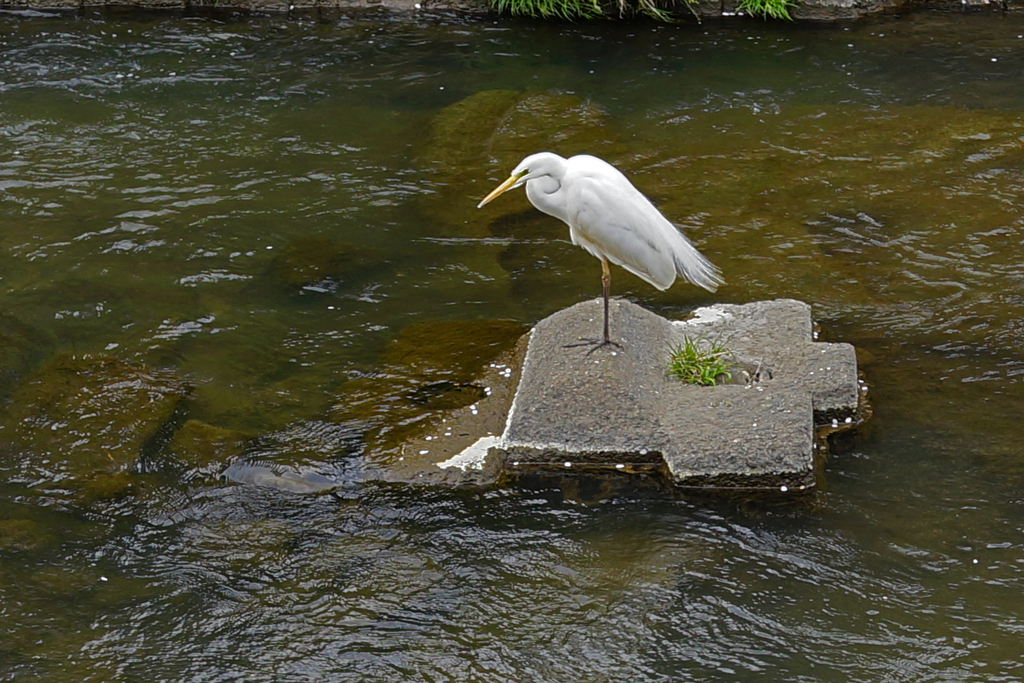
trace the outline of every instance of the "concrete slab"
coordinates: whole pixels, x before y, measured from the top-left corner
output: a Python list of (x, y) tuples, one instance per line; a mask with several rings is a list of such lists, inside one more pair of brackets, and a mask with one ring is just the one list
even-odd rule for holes
[[(473, 444), (473, 453), (442, 463), (450, 468), (486, 458), (510, 477), (541, 472), (663, 472), (676, 486), (708, 488), (764, 488), (796, 492), (816, 485), (815, 425), (851, 425), (859, 420), (860, 388), (854, 349), (851, 345), (814, 342), (809, 305), (784, 299), (740, 305), (717, 305), (696, 310), (688, 320), (673, 322), (624, 300), (612, 300), (612, 332), (623, 348), (605, 347), (588, 354), (588, 347), (566, 348), (580, 338), (595, 336), (601, 326), (601, 300), (586, 301), (544, 319), (531, 331), (519, 382), (501, 436)], [(667, 374), (669, 350), (686, 336), (723, 341), (737, 366), (736, 383), (706, 388), (685, 384)]]

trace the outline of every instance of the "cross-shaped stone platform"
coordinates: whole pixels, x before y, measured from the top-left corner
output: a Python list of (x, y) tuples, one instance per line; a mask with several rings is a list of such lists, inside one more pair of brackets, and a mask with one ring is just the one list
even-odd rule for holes
[[(844, 423), (858, 420), (859, 386), (854, 348), (850, 344), (814, 342), (809, 305), (798, 301), (784, 299), (740, 305), (721, 304), (696, 310), (689, 320), (672, 322), (625, 300), (612, 300), (611, 334), (623, 347), (601, 347), (588, 355), (588, 347), (566, 347), (580, 339), (598, 334), (602, 318), (601, 300), (587, 301), (559, 312), (540, 322), (531, 333), (519, 385), (502, 435), (489, 445), (492, 455), (503, 457), (507, 474), (520, 472), (614, 469), (622, 471), (666, 470), (675, 485), (686, 487), (770, 488), (800, 491), (815, 485), (815, 424)], [(721, 341), (745, 372), (737, 371), (739, 383), (702, 387), (685, 384), (666, 373), (670, 349), (686, 336)]]

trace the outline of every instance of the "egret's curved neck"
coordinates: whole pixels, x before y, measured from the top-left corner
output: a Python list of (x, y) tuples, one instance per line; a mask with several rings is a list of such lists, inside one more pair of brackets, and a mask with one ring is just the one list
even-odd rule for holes
[(560, 178), (544, 175), (530, 180), (526, 184), (526, 193), (529, 200), (536, 208), (547, 214), (567, 222), (567, 216), (564, 197), (561, 196), (562, 184)]

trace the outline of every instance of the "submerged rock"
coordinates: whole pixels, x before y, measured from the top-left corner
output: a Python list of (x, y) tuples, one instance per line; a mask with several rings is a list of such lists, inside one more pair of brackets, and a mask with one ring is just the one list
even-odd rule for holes
[(306, 471), (316, 471), (336, 479), (350, 479), (356, 477), (353, 456), (359, 452), (362, 446), (360, 432), (351, 426), (323, 420), (306, 420), (298, 422), (278, 431), (263, 435), (249, 442), (245, 455), (247, 461), (271, 466), (296, 467)]
[(420, 199), (419, 208), (442, 236), (465, 237), (489, 237), (488, 223), (495, 215), (520, 211), (524, 208), (519, 202), (509, 201), (485, 214), (477, 211), (476, 205), (490, 190), (506, 177), (522, 158), (536, 151), (551, 150), (567, 156), (585, 152), (613, 159), (621, 153), (614, 133), (599, 107), (574, 95), (543, 92), (525, 93), (493, 89), (477, 93), (440, 111), (433, 119), (426, 141), (418, 153), (417, 164), (427, 173), (433, 192)]
[(42, 525), (32, 520), (26, 519), (5, 519), (0, 521), (0, 551), (10, 551), (14, 550), (25, 552), (33, 551), (47, 546), (55, 542), (56, 538)]
[(13, 316), (5, 313), (0, 313), (0, 399), (7, 396), (14, 388), (19, 380), (47, 355), (54, 344), (54, 340), (48, 335)]
[(483, 159), (487, 144), (495, 133), (496, 127), (523, 96), (523, 92), (508, 90), (488, 90), (476, 93), (445, 108), (436, 114), (431, 122), (427, 139), (418, 159), (421, 166), (448, 175), (457, 175), (459, 169), (468, 163), (480, 163)]
[(386, 346), (380, 358), (384, 364), (403, 368), (410, 372), (423, 377), (449, 378), (464, 381), (471, 381), (489, 360), (511, 346), (525, 330), (525, 326), (517, 322), (505, 320), (464, 320), (460, 321), (431, 321), (413, 324), (403, 329), (396, 340)]
[(175, 433), (168, 444), (167, 449), (168, 454), (189, 469), (184, 478), (189, 479), (214, 476), (228, 463), (239, 458), (243, 454), (246, 444), (252, 439), (252, 435), (244, 432), (217, 427), (195, 419), (187, 420)]
[(374, 249), (359, 245), (344, 243), (322, 236), (309, 236), (295, 239), (285, 245), (269, 264), (265, 276), (274, 286), (288, 294), (297, 294), (305, 292), (320, 293), (333, 291), (343, 282), (358, 277), (379, 266), (384, 260)]
[(7, 446), (0, 455), (0, 468), (12, 473), (15, 478), (32, 484), (63, 483), (99, 496), (116, 495), (130, 484), (126, 471), (135, 464), (171, 418), (180, 402), (189, 392), (189, 386), (173, 373), (104, 356), (65, 354), (57, 357), (28, 376), (13, 394), (0, 421), (0, 437)]
[(382, 351), (380, 362), (383, 370), (372, 375), (347, 381), (338, 388), (339, 401), (329, 414), (333, 422), (358, 424), (362, 428), (367, 449), (366, 457), (371, 464), (390, 465), (398, 461), (402, 442), (429, 427), (447, 411), (473, 404), (486, 396), (485, 387), (478, 381), (486, 365), (513, 346), (525, 330), (523, 324), (504, 320), (434, 321), (410, 325)]
[(481, 388), (483, 394), (477, 401), (445, 412), (403, 442), (398, 450), (398, 458), (392, 460), (382, 475), (383, 479), (421, 483), (440, 483), (474, 487), (491, 485), (502, 479), (504, 462), (500, 459), (488, 457), (491, 448), (499, 444), (519, 381), (528, 338), (525, 334), (512, 349), (496, 357), (483, 368), (473, 383)]
[(76, 492), (75, 498), (78, 503), (86, 506), (99, 501), (120, 499), (136, 492), (137, 488), (136, 477), (126, 470), (111, 472), (96, 471), (82, 476), (73, 482)]
[[(508, 216), (528, 211), (531, 219), (551, 230), (547, 235), (563, 233), (563, 229), (549, 218), (532, 209), (521, 192), (481, 210), (476, 209), (478, 202), (512, 171), (521, 159), (531, 153), (548, 148), (564, 154), (593, 153), (614, 159), (621, 153), (616, 138), (603, 113), (596, 105), (570, 94), (492, 90), (480, 92), (448, 106), (434, 116), (424, 143), (418, 148), (416, 162), (421, 170), (427, 192), (419, 196), (416, 205), (424, 220), (424, 233), (432, 237), (457, 241), (464, 239), (488, 240), (501, 236), (491, 224)], [(511, 268), (502, 257), (503, 247), (500, 243), (486, 248), (459, 251), (459, 269), (475, 274), (483, 286), (497, 290), (499, 298), (507, 298)], [(461, 288), (465, 278), (459, 275), (456, 281)]]

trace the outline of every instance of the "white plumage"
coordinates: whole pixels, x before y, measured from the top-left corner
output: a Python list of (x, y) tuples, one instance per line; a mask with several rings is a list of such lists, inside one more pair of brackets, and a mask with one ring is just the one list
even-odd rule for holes
[(608, 336), (608, 299), (610, 280), (607, 261), (621, 266), (660, 290), (665, 290), (673, 284), (677, 276), (713, 292), (723, 283), (718, 269), (695, 248), (622, 173), (603, 160), (589, 155), (579, 155), (566, 159), (548, 151), (527, 156), (513, 171), (511, 176), (480, 202), (481, 207), (506, 191), (525, 185), (528, 199), (538, 210), (564, 221), (569, 227), (572, 241), (602, 261), (605, 305), (605, 334), (601, 344), (614, 344)]

